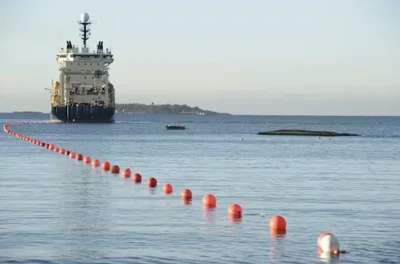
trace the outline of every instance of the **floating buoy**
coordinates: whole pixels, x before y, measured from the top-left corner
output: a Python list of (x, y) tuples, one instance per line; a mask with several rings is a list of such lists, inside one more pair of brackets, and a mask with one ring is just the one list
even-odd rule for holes
[(96, 159), (92, 161), (92, 165), (93, 167), (97, 167), (100, 166), (100, 161)]
[(153, 188), (157, 186), (157, 180), (155, 178), (151, 177), (152, 178), (149, 178), (147, 183), (148, 187)]
[(276, 215), (278, 216), (273, 216), (270, 220), (269, 225), (270, 229), (275, 230), (275, 231), (283, 233), (286, 232), (286, 225), (287, 227), (286, 221), (282, 216)]
[(322, 251), (323, 252), (333, 254), (338, 254), (340, 250), (340, 245), (338, 239), (332, 233), (326, 232), (320, 235), (317, 241), (317, 243), (318, 249)]
[(123, 173), (121, 173), (124, 178), (128, 178), (131, 177), (131, 170), (128, 168), (125, 169), (121, 172)]
[(163, 193), (166, 194), (171, 194), (173, 192), (173, 188), (172, 185), (167, 183), (167, 185), (166, 183), (163, 187)]
[(111, 168), (111, 173), (115, 174), (119, 174), (120, 170), (119, 166), (117, 165), (113, 165)]
[(203, 206), (206, 208), (215, 208), (217, 203), (215, 196), (211, 194), (208, 194), (204, 195), (202, 202), (203, 200)]
[(139, 173), (135, 173), (132, 178), (134, 183), (141, 183), (142, 179), (142, 177)]
[(76, 160), (81, 161), (83, 160), (83, 155), (81, 154), (77, 154), (76, 156)]
[(269, 228), (270, 233), (270, 237), (273, 238), (277, 238), (284, 237), (285, 234), (286, 236), (286, 230), (270, 229)]
[(83, 160), (84, 164), (90, 164), (91, 162), (91, 158), (89, 156), (85, 156)]
[(192, 199), (192, 193), (190, 189), (184, 189), (183, 191), (182, 189), (181, 196), (184, 200), (185, 199)]
[(105, 161), (104, 161), (102, 165), (102, 170), (107, 171), (111, 170), (110, 169), (110, 165), (111, 166), (109, 162)]
[(317, 243), (318, 249), (319, 247), (319, 246), (321, 238), (325, 236), (326, 235), (333, 235), (333, 234), (329, 232), (326, 232), (322, 233), (318, 238)]
[(240, 205), (238, 204), (233, 204), (229, 206), (228, 211), (228, 216), (231, 218), (238, 219), (242, 217), (242, 209)]
[(75, 159), (76, 157), (76, 153), (75, 152), (71, 152), (69, 155), (69, 156), (71, 159)]

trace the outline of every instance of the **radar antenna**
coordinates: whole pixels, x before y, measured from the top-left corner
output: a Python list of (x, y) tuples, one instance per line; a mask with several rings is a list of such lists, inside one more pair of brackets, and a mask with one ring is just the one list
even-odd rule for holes
[(77, 23), (81, 25), (80, 31), (82, 32), (80, 35), (83, 42), (84, 47), (86, 47), (86, 42), (89, 38), (90, 34), (90, 30), (89, 26), (93, 23), (90, 20), (89, 14), (87, 13), (83, 13), (82, 15), (81, 13), (80, 19)]

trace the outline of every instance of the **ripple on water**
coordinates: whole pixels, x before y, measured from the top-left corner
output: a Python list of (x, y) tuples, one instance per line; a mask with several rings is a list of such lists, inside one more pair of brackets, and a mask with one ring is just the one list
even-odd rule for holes
[[(308, 124), (316, 127), (371, 135), (383, 132), (388, 135), (400, 135), (400, 122), (384, 120), (379, 129), (372, 127), (368, 121), (316, 118), (312, 119), (267, 117), (262, 119), (227, 121), (210, 122), (192, 120), (189, 133), (170, 133), (164, 130), (162, 120), (157, 119), (142, 123), (131, 123), (143, 117), (128, 117), (134, 119), (111, 125), (52, 125), (15, 127), (21, 132), (104, 161), (108, 161), (142, 174), (144, 183), (135, 186), (131, 180), (112, 175), (57, 154), (4, 135), (0, 135), (1, 167), (0, 196), (0, 262), (5, 263), (319, 263), (315, 242), (321, 232), (330, 231), (336, 234), (343, 248), (351, 253), (340, 256), (338, 263), (400, 263), (398, 251), (400, 232), (398, 221), (400, 214), (398, 158), (400, 154), (400, 139), (363, 137), (326, 140), (313, 138), (263, 137), (247, 134), (256, 131), (279, 129), (283, 126), (297, 127)], [(288, 233), (282, 238), (271, 236), (268, 230), (269, 218), (276, 214), (284, 215), (288, 224)], [(244, 217), (240, 223), (231, 224), (227, 218), (227, 207), (234, 202), (242, 205)], [(204, 212), (201, 203), (202, 196), (212, 192), (217, 198), (217, 210)], [(190, 187), (194, 196), (191, 205), (183, 206), (180, 197), (180, 190)], [(159, 185), (151, 194), (145, 184), (149, 176), (157, 177)], [(172, 195), (164, 196), (161, 191), (163, 183), (171, 183), (175, 189)]]

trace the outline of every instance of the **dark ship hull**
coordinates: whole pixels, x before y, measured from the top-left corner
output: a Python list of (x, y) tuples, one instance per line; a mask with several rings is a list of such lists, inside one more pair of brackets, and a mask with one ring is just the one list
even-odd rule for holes
[(79, 105), (65, 106), (52, 106), (51, 108), (50, 115), (51, 121), (55, 122), (76, 123), (113, 123), (114, 121), (115, 107), (108, 107), (84, 104)]

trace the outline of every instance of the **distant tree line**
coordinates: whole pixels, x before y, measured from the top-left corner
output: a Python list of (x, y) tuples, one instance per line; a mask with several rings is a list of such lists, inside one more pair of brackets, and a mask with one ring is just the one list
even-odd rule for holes
[(131, 103), (129, 104), (116, 104), (116, 109), (118, 113), (144, 114), (183, 114), (212, 115), (216, 115), (221, 113), (202, 109), (196, 106), (195, 107), (191, 107), (185, 104), (183, 105), (173, 104), (159, 104), (161, 105), (153, 104), (148, 104)]

